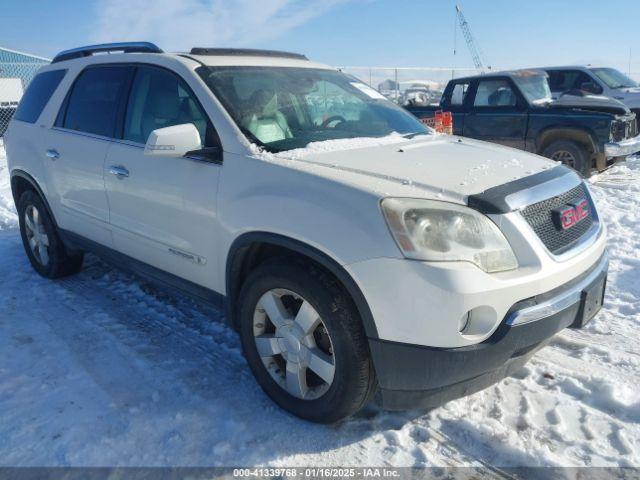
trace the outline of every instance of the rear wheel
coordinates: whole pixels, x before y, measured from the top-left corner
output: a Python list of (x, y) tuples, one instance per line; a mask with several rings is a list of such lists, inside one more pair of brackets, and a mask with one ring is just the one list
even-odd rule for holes
[(302, 418), (321, 423), (331, 423), (353, 414), (365, 405), (374, 388), (375, 378), (362, 325), (352, 301), (340, 285), (322, 270), (288, 258), (280, 258), (263, 263), (249, 276), (240, 293), (239, 325), (244, 353), (257, 381), (268, 395), (284, 409)]
[(591, 175), (591, 161), (588, 153), (584, 146), (575, 142), (567, 140), (562, 140), (551, 143), (542, 153), (543, 156), (559, 162), (575, 170), (587, 179)]
[(25, 251), (33, 268), (41, 275), (47, 278), (57, 278), (78, 272), (82, 268), (83, 253), (69, 254), (63, 244), (58, 234), (55, 226), (40, 196), (32, 190), (23, 193), (18, 202), (18, 207), (20, 230)]

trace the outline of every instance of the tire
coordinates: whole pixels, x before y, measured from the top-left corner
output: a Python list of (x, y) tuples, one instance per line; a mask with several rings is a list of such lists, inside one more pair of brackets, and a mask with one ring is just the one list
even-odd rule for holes
[(82, 267), (83, 257), (82, 253), (69, 254), (66, 249), (48, 212), (41, 198), (36, 192), (29, 190), (23, 193), (18, 202), (19, 225), (23, 244), (26, 253), (33, 268), (43, 277), (53, 279), (77, 273)]
[[(367, 403), (375, 389), (376, 382), (365, 333), (353, 301), (336, 280), (319, 268), (291, 257), (282, 257), (266, 261), (250, 274), (242, 288), (239, 297), (239, 327), (243, 351), (250, 367), (259, 384), (268, 396), (282, 408), (299, 417), (316, 423), (332, 423), (356, 413)], [(297, 320), (305, 315), (299, 315), (304, 309), (314, 312), (307, 317), (317, 318), (313, 333), (301, 340), (297, 348), (291, 347), (282, 337), (288, 329), (298, 328), (299, 324), (275, 328), (276, 321), (272, 325), (268, 298), (276, 298), (281, 294), (278, 304), (284, 306), (289, 322), (295, 316)], [(334, 373), (329, 384), (315, 372), (323, 373), (317, 366), (299, 367), (303, 374), (292, 374), (292, 378), (303, 378), (305, 382), (292, 383), (298, 386), (303, 383), (309, 388), (302, 397), (298, 396), (305, 388), (289, 389), (290, 367), (304, 365), (304, 360), (292, 359), (292, 352), (298, 348), (302, 359), (307, 351), (324, 353), (325, 364), (333, 362)], [(272, 356), (258, 353), (256, 336), (280, 335), (276, 350), (284, 343), (283, 351)], [(306, 342), (310, 342), (316, 346), (310, 349)], [(308, 359), (309, 366), (315, 362)], [(274, 348), (270, 340), (269, 349)]]
[(561, 140), (552, 143), (543, 150), (542, 155), (553, 160), (559, 161), (577, 171), (582, 177), (587, 178), (591, 175), (591, 160), (587, 151), (582, 145), (576, 142), (567, 140)]

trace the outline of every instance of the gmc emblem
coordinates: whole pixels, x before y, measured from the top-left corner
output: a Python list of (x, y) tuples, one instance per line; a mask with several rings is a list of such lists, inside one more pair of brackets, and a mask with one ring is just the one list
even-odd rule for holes
[(564, 230), (572, 227), (588, 216), (589, 212), (589, 205), (587, 199), (583, 199), (569, 204), (565, 207), (553, 210), (552, 214), (554, 223), (557, 228)]

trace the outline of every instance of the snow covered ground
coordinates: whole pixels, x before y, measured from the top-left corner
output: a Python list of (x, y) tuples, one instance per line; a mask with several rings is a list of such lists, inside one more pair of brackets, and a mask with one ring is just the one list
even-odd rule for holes
[(164, 294), (90, 257), (81, 275), (53, 282), (40, 278), (31, 270), (23, 253), (9, 189), (5, 161), (0, 153), (0, 466), (112, 466), (175, 466), (298, 465), (433, 466), (467, 465), (516, 466), (525, 465), (580, 466), (603, 465), (640, 466), (640, 344), (640, 159), (632, 160), (592, 179), (592, 188), (609, 229), (611, 268), (605, 308), (583, 331), (563, 331), (518, 374), (482, 392), (429, 412), (388, 413), (371, 406), (358, 416), (333, 426), (319, 426), (303, 422), (279, 410), (259, 389), (243, 359), (235, 334), (219, 322), (223, 314)]

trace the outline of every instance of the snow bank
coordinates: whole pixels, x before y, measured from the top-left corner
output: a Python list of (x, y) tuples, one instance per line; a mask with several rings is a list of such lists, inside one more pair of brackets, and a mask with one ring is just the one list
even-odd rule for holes
[(4, 147), (1, 138), (0, 140), (0, 230), (4, 230), (16, 227), (18, 222), (13, 199), (11, 194), (10, 181)]

